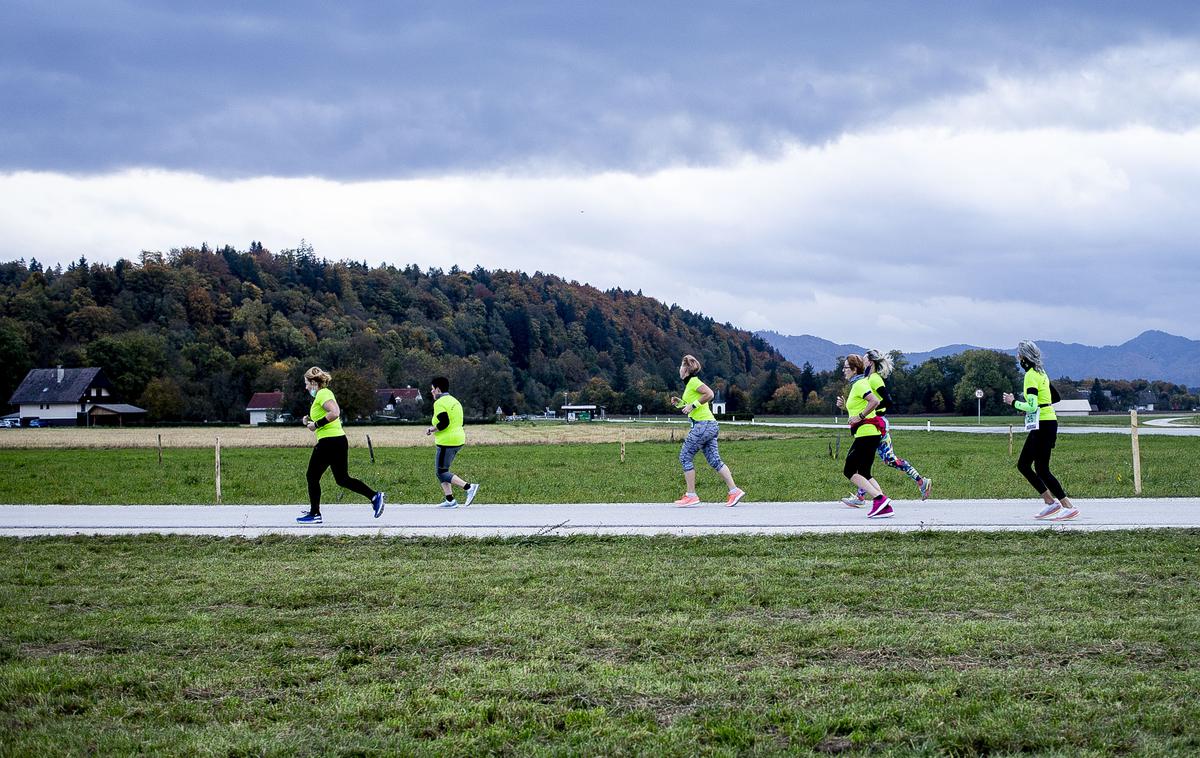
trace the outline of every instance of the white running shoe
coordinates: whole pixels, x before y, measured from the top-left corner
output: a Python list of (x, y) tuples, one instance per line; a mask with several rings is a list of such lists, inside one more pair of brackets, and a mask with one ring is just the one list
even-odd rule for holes
[(862, 498), (855, 495), (851, 495), (841, 499), (841, 503), (848, 507), (859, 508), (866, 506), (866, 501)]
[(471, 483), (466, 490), (466, 496), (462, 507), (467, 507), (471, 505), (479, 490), (480, 486), (478, 483)]
[(1047, 505), (1033, 517), (1041, 521), (1057, 514), (1062, 508), (1061, 504), (1056, 501)]

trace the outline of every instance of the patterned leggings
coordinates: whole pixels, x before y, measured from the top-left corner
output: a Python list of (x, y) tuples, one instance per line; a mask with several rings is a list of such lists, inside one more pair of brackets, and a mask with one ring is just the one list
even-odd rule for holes
[[(920, 485), (922, 478), (915, 468), (907, 461), (896, 456), (892, 446), (890, 434), (890, 425), (886, 417), (884, 419), (885, 433), (877, 451), (878, 456), (885, 465), (898, 469), (908, 476), (916, 483)], [(864, 491), (859, 490), (860, 498)]]
[(719, 455), (717, 439), (719, 429), (716, 421), (700, 421), (694, 423), (683, 443), (679, 457), (684, 472), (695, 470), (693, 461), (697, 453), (702, 450), (709, 465), (716, 471), (720, 471), (725, 465)]

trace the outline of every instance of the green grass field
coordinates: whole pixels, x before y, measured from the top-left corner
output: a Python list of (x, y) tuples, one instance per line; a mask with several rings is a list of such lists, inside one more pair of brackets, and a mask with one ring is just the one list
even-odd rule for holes
[(913, 754), (1194, 755), (1200, 746), (1200, 532), (1068, 533), (1046, 531), (1033, 534), (914, 534), (766, 538), (560, 538), (504, 541), (364, 539), (55, 538), (0, 541), (0, 753), (7, 755), (125, 754), (266, 755), (554, 755)]
[[(478, 503), (667, 502), (679, 496), (682, 486), (677, 443), (628, 443), (625, 463), (619, 460), (619, 443), (604, 444), (467, 446), (454, 465), (467, 480), (485, 483)], [(127, 504), (209, 503), (215, 499), (213, 452), (201, 449), (167, 449), (161, 467), (154, 449), (0, 449), (0, 467), (4, 472), (0, 503)], [(829, 457), (837, 435), (831, 431), (801, 430), (781, 439), (725, 441), (720, 453), (752, 501), (815, 501), (835, 499), (845, 494), (841, 458)], [(1014, 466), (1024, 436), (1015, 436), (1013, 457), (1009, 455), (1007, 435), (909, 432), (895, 435), (897, 452), (935, 480), (935, 498), (1030, 497), (1034, 494)], [(222, 453), (223, 503), (299, 503), (307, 501), (304, 474), (310, 451), (301, 448), (225, 448)], [(1063, 435), (1054, 456), (1054, 468), (1070, 493), (1083, 498), (1133, 496), (1130, 439), (1119, 435)], [(442, 497), (433, 473), (432, 448), (376, 448), (377, 464), (371, 466), (366, 448), (351, 449), (351, 473), (388, 492), (391, 502), (435, 502)], [(1200, 452), (1200, 438), (1145, 436), (1141, 438), (1144, 496), (1189, 496), (1197, 493), (1191, 473)], [(917, 495), (912, 481), (876, 462), (875, 473), (890, 495), (904, 499)], [(698, 456), (698, 494), (707, 499), (724, 499), (723, 484)], [(325, 501), (330, 502), (348, 496), (325, 475)], [(849, 439), (843, 434), (840, 452), (844, 457)]]

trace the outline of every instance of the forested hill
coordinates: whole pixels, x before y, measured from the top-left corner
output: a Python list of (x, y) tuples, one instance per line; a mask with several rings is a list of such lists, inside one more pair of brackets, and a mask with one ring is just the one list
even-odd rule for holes
[(0, 403), (7, 399), (30, 367), (102, 366), (125, 400), (147, 407), (153, 420), (244, 420), (244, 405), (252, 392), (284, 389), (289, 408), (305, 407), (301, 375), (310, 364), (335, 369), (335, 388), (347, 410), (367, 411), (374, 388), (416, 386), (425, 391), (431, 376), (446, 374), (470, 415), (559, 407), (565, 399), (606, 405), (611, 412), (667, 411), (666, 396), (680, 390), (677, 369), (682, 354), (693, 353), (704, 363), (703, 378), (728, 396), (731, 412), (767, 403), (778, 385), (778, 374), (796, 376), (799, 372), (760, 337), (628, 290), (602, 291), (554, 276), (504, 271), (378, 267), (320, 259), (308, 245), (274, 254), (255, 242), (249, 250), (186, 248), (106, 265), (80, 260), (66, 268), (45, 269), (34, 260), (0, 263)]

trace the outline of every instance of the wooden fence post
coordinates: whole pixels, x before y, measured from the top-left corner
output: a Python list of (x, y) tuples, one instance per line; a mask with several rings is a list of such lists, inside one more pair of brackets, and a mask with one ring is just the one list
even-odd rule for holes
[(621, 430), (620, 449), (620, 462), (623, 464), (625, 461), (625, 457), (626, 453), (625, 448), (625, 433), (623, 429)]
[(1141, 472), (1140, 449), (1138, 431), (1137, 411), (1131, 409), (1131, 435), (1133, 466), (1134, 486), (1135, 494), (1140, 495), (1142, 491), (1142, 481)]
[(157, 441), (158, 463), (161, 467), (162, 463), (162, 443), (161, 434), (157, 435), (158, 443)]
[(372, 444), (371, 438), (369, 434), (367, 434), (366, 437), (372, 465), (376, 464), (375, 463), (375, 457)]
[(217, 436), (215, 448), (215, 477), (216, 499), (216, 503), (220, 504), (222, 499), (221, 484), (221, 451), (220, 438)]
[(1012, 424), (1010, 424), (1008, 430), (1008, 440), (1009, 454), (1011, 458), (1013, 451), (1013, 430), (1014, 428)]

